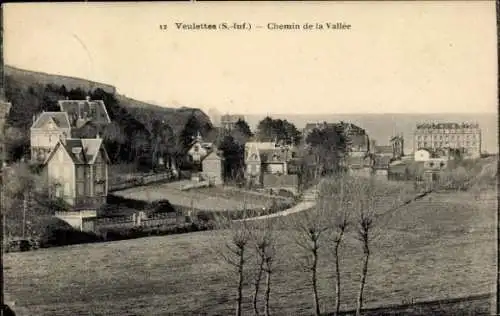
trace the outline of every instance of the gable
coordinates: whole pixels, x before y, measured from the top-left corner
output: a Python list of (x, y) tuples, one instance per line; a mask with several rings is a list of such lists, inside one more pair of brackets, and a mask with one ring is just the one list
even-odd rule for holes
[(246, 152), (245, 157), (247, 161), (252, 162), (260, 162), (260, 155), (259, 151), (256, 146), (252, 145), (251, 145), (246, 148)]
[(57, 130), (59, 129), (55, 122), (52, 118), (49, 118), (44, 124), (40, 126), (40, 128), (48, 130)]
[(109, 161), (107, 154), (104, 148), (101, 143), (101, 146), (97, 154), (93, 163), (98, 164), (107, 164)]
[(50, 129), (69, 128), (69, 120), (66, 112), (42, 112), (36, 119), (33, 123), (31, 127), (33, 129)]
[(49, 155), (46, 160), (46, 164), (56, 163), (56, 168), (58, 164), (71, 163), (73, 162), (72, 159), (67, 152), (64, 146), (62, 146), (60, 142), (59, 142)]
[(202, 145), (200, 142), (195, 142), (191, 147), (188, 152), (190, 155), (194, 155), (196, 154), (200, 155), (204, 155), (208, 152), (207, 151)]

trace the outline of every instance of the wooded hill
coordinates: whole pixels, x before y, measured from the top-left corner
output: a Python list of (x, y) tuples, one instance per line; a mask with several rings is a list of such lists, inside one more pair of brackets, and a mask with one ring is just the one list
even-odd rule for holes
[(172, 155), (182, 150), (183, 139), (193, 136), (200, 130), (202, 135), (212, 129), (212, 125), (208, 116), (199, 109), (193, 108), (167, 108), (135, 100), (116, 93), (116, 88), (110, 85), (82, 79), (36, 72), (5, 66), (5, 94), (8, 101), (13, 104), (6, 121), (6, 140), (8, 153), (10, 160), (17, 160), (29, 152), (29, 130), (33, 121), (33, 116), (43, 111), (59, 111), (56, 101), (67, 98), (83, 100), (87, 95), (96, 100), (103, 100), (113, 124), (106, 126), (86, 126), (86, 130), (78, 131), (80, 137), (93, 137), (99, 132), (102, 136), (113, 162), (137, 162), (140, 157), (146, 156), (151, 158), (155, 155), (164, 154), (168, 151)]

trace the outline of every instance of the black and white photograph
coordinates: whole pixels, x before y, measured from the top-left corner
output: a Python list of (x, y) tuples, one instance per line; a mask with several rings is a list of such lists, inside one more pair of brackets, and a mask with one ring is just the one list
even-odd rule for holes
[(149, 2), (2, 3), (0, 119), (0, 315), (34, 316), (79, 315), (154, 316), (159, 315), (314, 316), (449, 315), (500, 315), (498, 172), (498, 66), (497, 1), (226, 1)]

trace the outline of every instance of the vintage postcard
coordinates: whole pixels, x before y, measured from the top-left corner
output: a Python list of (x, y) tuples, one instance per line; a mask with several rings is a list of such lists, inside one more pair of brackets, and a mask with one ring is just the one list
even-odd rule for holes
[(407, 315), (499, 315), (498, 264), (498, 56), (496, 8), (494, 1), (201, 2), (13, 3), (2, 4), (2, 81), (0, 85), (1, 202), (0, 215), (0, 308), (4, 315)]

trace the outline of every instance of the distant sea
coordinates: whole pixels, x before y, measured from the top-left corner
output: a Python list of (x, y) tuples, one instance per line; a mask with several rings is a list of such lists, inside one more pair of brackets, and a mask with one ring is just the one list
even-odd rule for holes
[[(482, 131), (482, 150), (491, 153), (498, 153), (498, 115), (495, 113), (481, 113), (473, 114), (451, 113), (443, 113), (441, 114), (309, 114), (305, 115), (283, 114), (272, 114), (271, 117), (285, 119), (296, 125), (298, 129), (303, 129), (307, 123), (322, 122), (336, 122), (341, 121), (353, 123), (365, 129), (371, 138), (375, 140), (378, 145), (388, 145), (391, 137), (396, 134), (403, 134), (405, 141), (405, 152), (409, 153), (413, 152), (413, 134), (417, 123), (428, 122), (470, 122), (478, 123)], [(245, 119), (253, 130), (255, 130), (260, 120), (264, 118), (266, 114), (260, 115), (245, 115)]]

